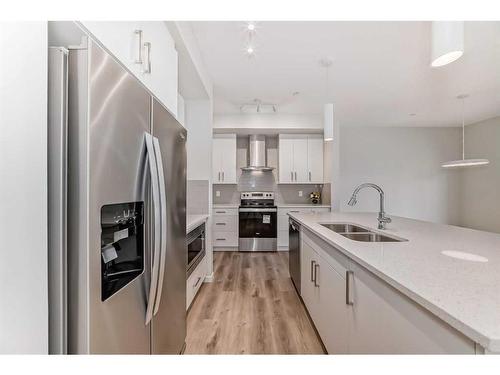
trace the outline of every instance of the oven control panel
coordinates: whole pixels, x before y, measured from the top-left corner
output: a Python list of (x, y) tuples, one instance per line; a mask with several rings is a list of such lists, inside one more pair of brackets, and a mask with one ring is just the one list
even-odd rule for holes
[(274, 199), (274, 193), (272, 192), (242, 192), (241, 195), (241, 199)]

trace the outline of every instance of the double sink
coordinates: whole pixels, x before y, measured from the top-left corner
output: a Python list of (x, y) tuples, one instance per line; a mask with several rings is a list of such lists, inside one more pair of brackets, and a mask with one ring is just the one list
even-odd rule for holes
[(363, 227), (359, 226), (355, 224), (345, 223), (329, 223), (327, 224), (320, 224), (323, 226), (351, 240), (363, 242), (403, 242), (408, 240), (385, 235), (375, 232)]

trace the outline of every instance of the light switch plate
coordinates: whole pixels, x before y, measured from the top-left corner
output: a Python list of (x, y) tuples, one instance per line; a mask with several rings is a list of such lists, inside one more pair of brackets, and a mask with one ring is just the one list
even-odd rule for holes
[(301, 197), (303, 196), (303, 191), (300, 190), (298, 193), (298, 196)]
[(220, 197), (220, 191), (217, 190), (216, 193), (216, 197)]

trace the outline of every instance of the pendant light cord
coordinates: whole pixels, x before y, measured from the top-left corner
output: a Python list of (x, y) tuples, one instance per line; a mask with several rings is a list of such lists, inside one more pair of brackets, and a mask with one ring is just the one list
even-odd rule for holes
[(326, 82), (325, 95), (325, 103), (328, 103), (329, 101), (329, 83), (328, 85), (329, 77), (329, 66), (327, 66), (326, 69), (326, 79), (325, 84)]
[(465, 160), (465, 98), (466, 97), (462, 98), (462, 160)]

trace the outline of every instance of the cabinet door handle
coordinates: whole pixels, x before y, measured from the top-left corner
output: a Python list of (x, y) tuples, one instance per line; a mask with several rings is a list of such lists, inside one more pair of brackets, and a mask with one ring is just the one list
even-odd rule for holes
[(151, 72), (151, 44), (150, 42), (146, 42), (143, 44), (146, 52), (145, 55), (146, 58), (144, 62), (143, 69), (143, 73), (150, 74)]
[(311, 263), (311, 282), (315, 282), (314, 276), (314, 272), (316, 261), (312, 260)]
[(227, 224), (225, 223), (216, 223), (216, 225), (220, 225), (224, 226)]
[(290, 174), (291, 172), (291, 181), (293, 181), (293, 173), (291, 170)]
[(223, 214), (221, 213), (226, 213), (226, 211), (216, 211), (216, 213), (218, 213)]
[(138, 50), (137, 51), (137, 55), (134, 61), (135, 64), (141, 64), (143, 63), (142, 54), (142, 47), (143, 49), (142, 41), (142, 37), (143, 31), (139, 29), (135, 29), (137, 30), (134, 30), (134, 34), (137, 41)]
[(297, 180), (297, 172), (294, 172), (295, 178), (295, 183)]
[(311, 182), (311, 171), (309, 171), (309, 182)]
[(314, 283), (315, 287), (319, 287), (321, 285), (318, 282), (318, 277), (317, 279), (318, 273), (319, 268), (320, 270), (320, 266), (319, 264), (315, 264), (314, 269)]
[(215, 240), (220, 241), (224, 241), (227, 239), (223, 238), (218, 238)]
[(198, 279), (196, 283), (194, 284), (193, 288), (196, 288), (200, 282), (202, 278), (200, 277), (198, 277)]
[(223, 170), (222, 175), (222, 180), (224, 183), (225, 179), (225, 175)]
[(222, 173), (218, 172), (218, 180), (220, 183), (221, 179), (221, 174)]
[(346, 304), (351, 306), (354, 305), (354, 302), (352, 298), (351, 297), (351, 281), (354, 274), (353, 271), (347, 270), (346, 273)]

